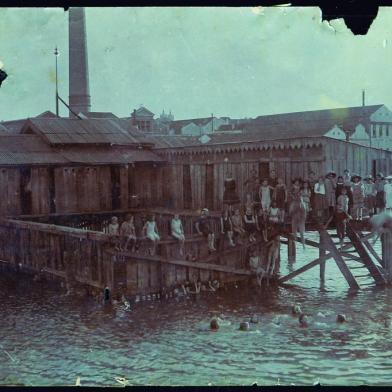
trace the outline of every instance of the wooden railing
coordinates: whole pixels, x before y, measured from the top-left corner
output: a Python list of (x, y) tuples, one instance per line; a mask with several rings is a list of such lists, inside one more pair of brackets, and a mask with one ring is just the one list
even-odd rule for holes
[[(161, 238), (166, 239), (170, 237), (170, 223), (175, 213), (178, 213), (183, 224), (185, 236), (191, 236), (196, 235), (195, 223), (200, 216), (200, 213), (193, 211), (173, 211), (160, 208), (150, 209), (144, 209), (137, 208), (133, 209), (125, 210), (106, 211), (95, 213), (52, 214), (48, 215), (29, 215), (17, 217), (20, 219), (35, 222), (39, 222), (101, 232), (106, 232), (112, 216), (116, 216), (119, 220), (120, 224), (124, 221), (127, 214), (132, 214), (134, 217), (134, 221), (138, 237), (142, 235), (141, 231), (149, 215), (155, 214), (157, 225)], [(220, 233), (220, 213), (211, 211), (210, 216), (213, 227), (212, 228), (215, 233)]]
[(249, 246), (262, 249), (261, 243), (244, 245), (232, 248), (223, 237), (218, 238), (219, 252), (209, 254), (205, 237), (198, 236), (189, 237), (185, 242), (185, 251), (181, 255), (178, 242), (168, 237), (159, 242), (155, 255), (151, 255), (151, 242), (141, 238), (137, 252), (118, 251), (113, 248), (113, 238), (102, 232), (43, 223), (18, 220), (4, 219), (0, 221), (0, 259), (21, 268), (38, 273), (43, 272), (63, 278), (71, 285), (78, 283), (101, 289), (108, 285), (115, 292), (125, 291), (129, 294), (139, 294), (154, 293), (196, 279), (206, 282), (210, 280), (218, 279), (223, 283), (251, 274), (247, 268), (248, 250)]

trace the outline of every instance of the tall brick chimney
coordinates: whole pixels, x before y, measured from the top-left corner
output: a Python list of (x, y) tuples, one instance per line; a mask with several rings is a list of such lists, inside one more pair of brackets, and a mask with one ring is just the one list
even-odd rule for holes
[[(84, 7), (70, 7), (68, 13), (69, 11), (69, 107), (77, 114), (80, 112), (89, 112), (91, 106), (90, 102), (89, 81), (88, 66), (87, 43), (86, 35), (85, 12)], [(69, 116), (74, 117), (70, 111)]]

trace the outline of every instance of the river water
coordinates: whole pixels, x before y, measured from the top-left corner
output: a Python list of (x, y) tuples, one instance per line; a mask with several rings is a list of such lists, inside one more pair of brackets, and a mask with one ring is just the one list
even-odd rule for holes
[[(293, 287), (257, 291), (238, 288), (189, 298), (172, 299), (163, 302), (153, 301), (133, 305), (130, 311), (101, 306), (94, 301), (65, 296), (55, 288), (32, 282), (29, 278), (2, 273), (0, 277), (0, 385), (20, 384), (29, 385), (74, 385), (79, 376), (81, 386), (121, 386), (121, 382), (131, 385), (274, 385), (312, 385), (319, 382), (323, 385), (388, 385), (392, 383), (392, 350), (391, 329), (384, 326), (383, 320), (392, 311), (392, 289), (376, 289), (370, 285), (355, 293), (350, 293), (347, 285), (332, 259), (327, 262), (325, 287), (320, 287), (318, 266), (292, 280)], [(310, 315), (309, 328), (299, 328), (297, 319), (289, 314), (294, 303), (300, 304), (303, 311)], [(298, 245), (295, 269), (318, 256), (318, 249), (307, 248), (305, 256)], [(254, 314), (260, 316), (260, 323), (250, 325), (252, 330), (245, 332), (238, 330), (239, 323)], [(218, 333), (205, 330), (211, 317), (219, 315), (223, 319)], [(340, 325), (335, 323), (336, 313), (344, 313), (349, 321)], [(282, 246), (282, 273), (287, 272), (286, 248)], [(360, 284), (364, 285), (372, 282), (371, 278), (358, 278)]]

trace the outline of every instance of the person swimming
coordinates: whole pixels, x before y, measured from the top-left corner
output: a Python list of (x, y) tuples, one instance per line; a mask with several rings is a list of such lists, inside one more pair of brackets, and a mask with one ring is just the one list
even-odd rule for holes
[(347, 322), (346, 316), (343, 314), (338, 314), (336, 318), (336, 322), (338, 323), (342, 323)]
[(295, 315), (300, 315), (302, 312), (301, 307), (298, 305), (294, 305), (292, 308), (292, 314)]
[(213, 318), (210, 322), (210, 330), (215, 332), (219, 330), (219, 324), (216, 318)]
[(308, 317), (303, 313), (302, 312), (299, 316), (299, 321), (300, 327), (301, 327), (305, 328), (309, 326), (308, 319)]
[(244, 331), (248, 331), (250, 328), (249, 322), (241, 322), (239, 328), (239, 330)]

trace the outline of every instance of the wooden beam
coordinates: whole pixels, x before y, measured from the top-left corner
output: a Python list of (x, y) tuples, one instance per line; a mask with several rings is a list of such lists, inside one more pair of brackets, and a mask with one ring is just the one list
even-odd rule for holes
[(358, 289), (360, 288), (355, 278), (352, 274), (339, 252), (329, 235), (325, 230), (322, 230), (324, 237), (325, 244), (328, 250), (334, 258), (337, 265), (340, 270), (345, 278), (351, 289)]
[(314, 260), (302, 267), (292, 272), (285, 276), (278, 279), (278, 283), (283, 283), (293, 278), (310, 269), (333, 257), (330, 253), (320, 258), (318, 258)]
[(354, 246), (364, 264), (367, 268), (371, 276), (372, 276), (376, 283), (381, 285), (386, 284), (386, 278), (379, 268), (374, 262), (367, 251), (363, 242), (358, 234), (351, 225), (349, 222), (347, 225), (347, 234)]
[[(161, 263), (180, 265), (186, 267), (196, 268), (208, 270), (213, 271), (226, 272), (230, 274), (241, 275), (246, 275), (251, 276), (255, 274), (252, 271), (244, 269), (238, 269), (228, 266), (209, 263), (201, 263), (196, 261), (180, 260), (166, 259), (159, 256), (152, 256), (138, 255), (127, 253), (125, 253), (131, 257), (131, 260), (136, 260), (158, 262), (163, 262)], [(214, 256), (215, 259), (219, 256)], [(108, 253), (112, 253), (110, 250)], [(121, 254), (125, 254), (124, 252)], [(210, 260), (211, 258), (207, 259)]]
[(383, 265), (381, 257), (380, 257), (374, 249), (373, 247), (368, 240), (369, 239), (364, 239), (364, 237), (361, 237), (361, 239), (364, 244), (369, 251), (378, 262), (380, 265), (381, 266)]

